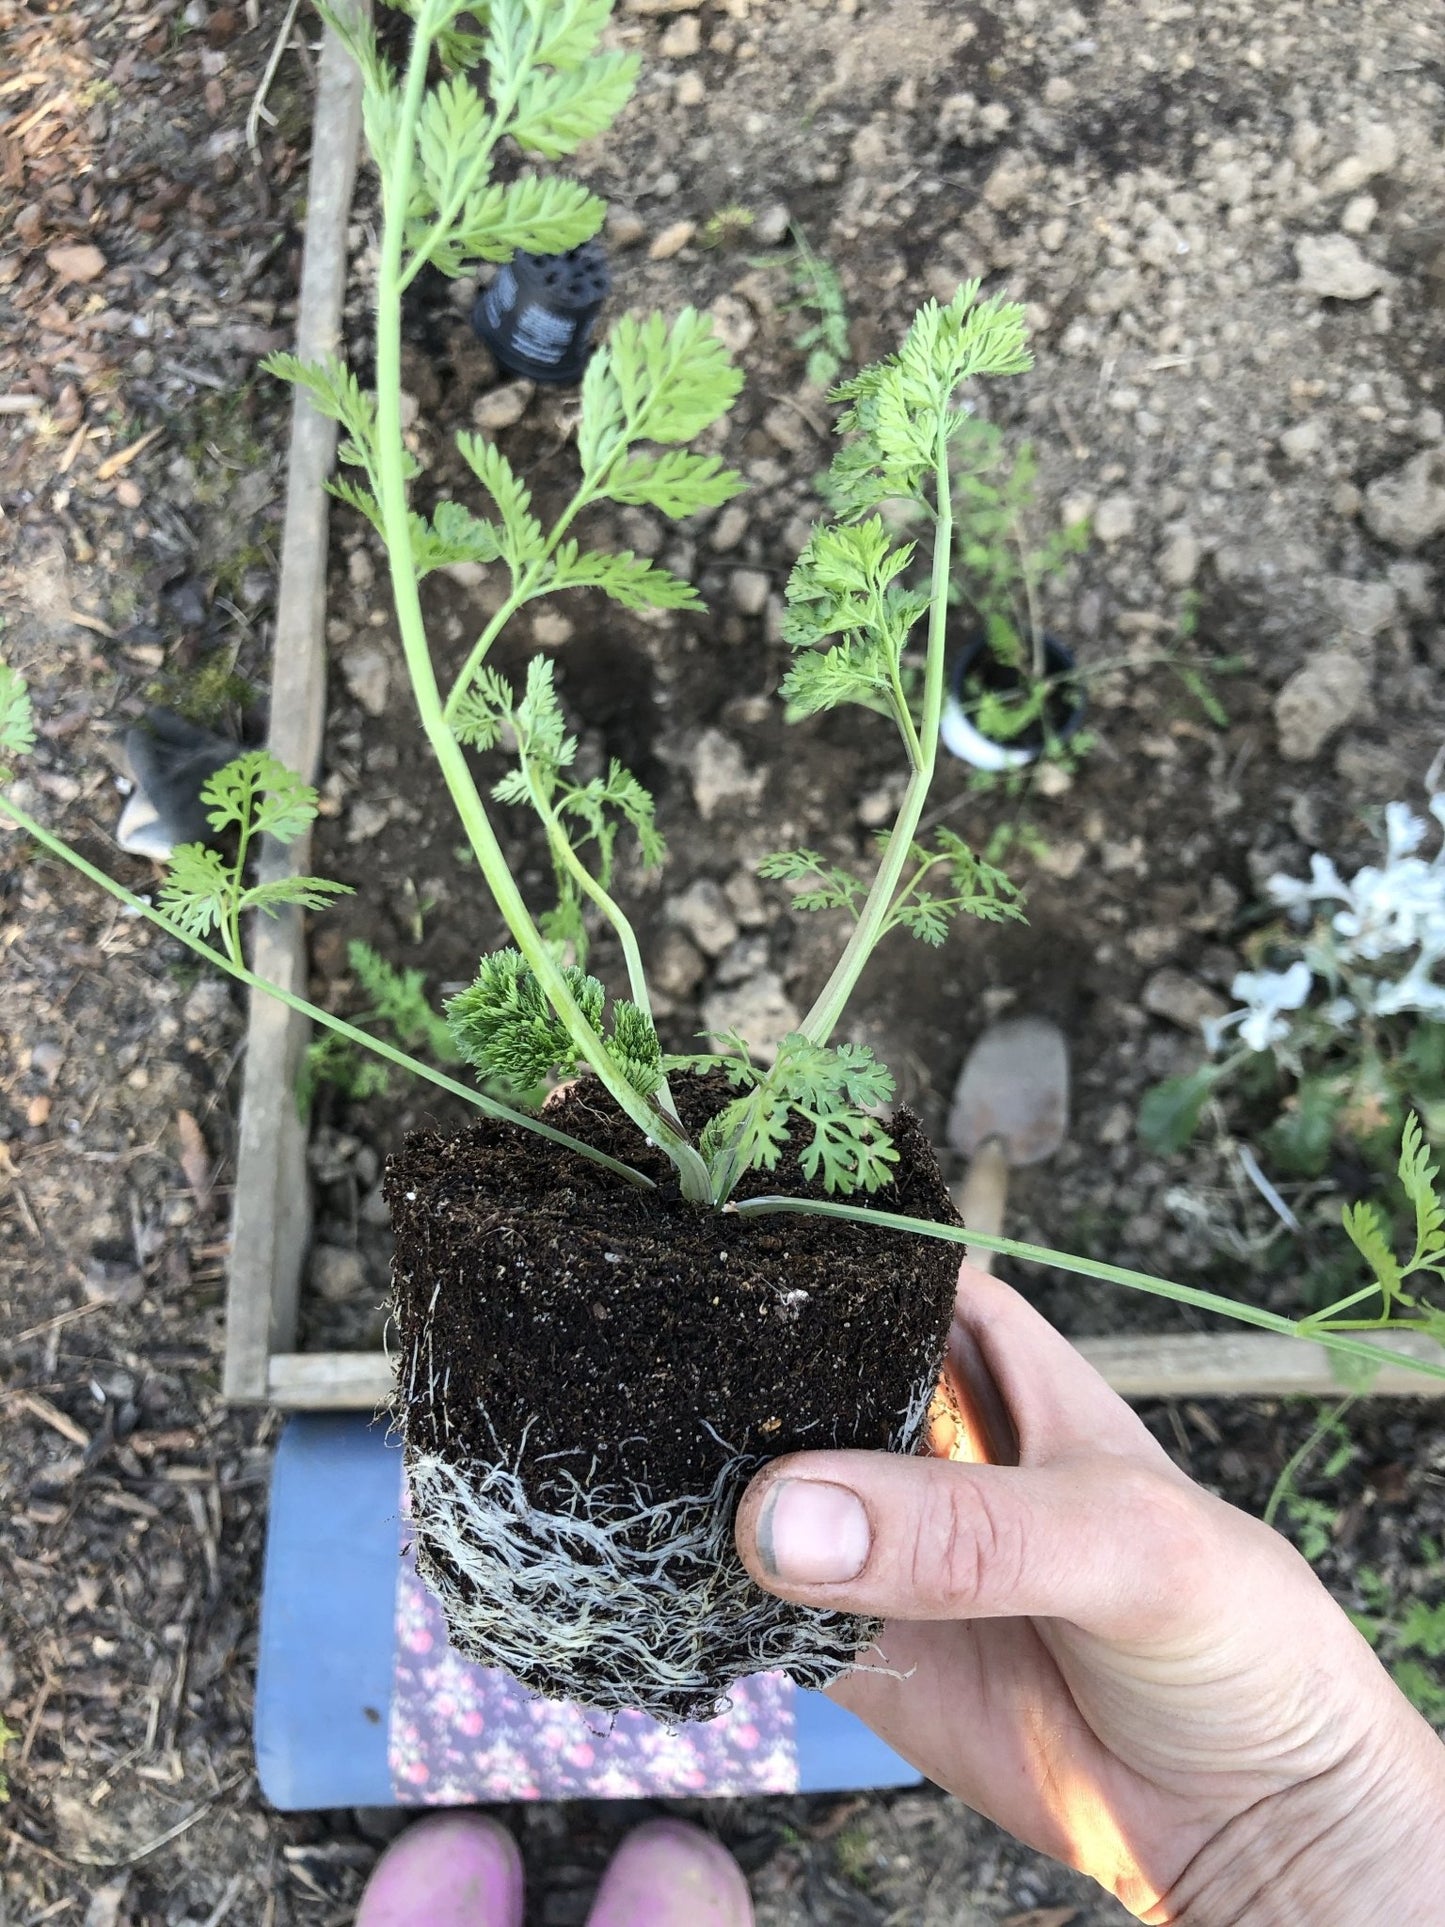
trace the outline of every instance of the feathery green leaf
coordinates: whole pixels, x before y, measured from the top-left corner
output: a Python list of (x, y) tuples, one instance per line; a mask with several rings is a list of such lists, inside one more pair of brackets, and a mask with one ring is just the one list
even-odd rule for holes
[(1368, 1201), (1360, 1201), (1343, 1207), (1342, 1220), (1346, 1234), (1369, 1266), (1388, 1313), (1400, 1297), (1403, 1283), (1402, 1272), (1393, 1250), (1388, 1228), (1378, 1208)]
[[(476, 980), (446, 1004), (446, 1018), (455, 1047), (462, 1059), (483, 1075), (498, 1075), (521, 1087), (544, 1084), (554, 1075), (568, 1077), (579, 1063), (579, 1045), (547, 1001), (535, 975), (519, 951), (509, 948), (482, 957)], [(562, 974), (587, 1023), (595, 1030), (600, 1025), (606, 996), (602, 984), (582, 971), (569, 965)]]
[(1417, 1114), (1411, 1112), (1405, 1121), (1398, 1170), (1399, 1179), (1416, 1218), (1416, 1245), (1408, 1270), (1445, 1259), (1445, 1206), (1437, 1189), (1440, 1169), (1432, 1160)]
[[(9, 665), (0, 660), (0, 757), (23, 757), (33, 750), (35, 739), (34, 717), (26, 679)], [(10, 782), (14, 772), (7, 762), (0, 762), (0, 782)]]
[(725, 467), (717, 456), (702, 456), (680, 450), (668, 450), (658, 455), (633, 455), (608, 479), (607, 497), (620, 504), (653, 506), (672, 518), (686, 517), (704, 508), (722, 505), (742, 491), (745, 485), (739, 473)]
[(508, 130), (519, 147), (549, 159), (558, 158), (607, 128), (630, 98), (639, 70), (640, 56), (618, 52), (603, 53), (563, 72), (534, 69), (521, 81), (516, 111)]
[(270, 880), (243, 891), (236, 906), (241, 911), (254, 909), (273, 917), (281, 907), (289, 905), (311, 910), (327, 909), (339, 895), (354, 893), (351, 886), (311, 876), (290, 876)]
[(184, 934), (204, 940), (230, 916), (238, 891), (233, 873), (218, 851), (200, 843), (193, 843), (176, 846), (168, 860), (166, 877), (158, 893), (158, 907)]
[(200, 793), (212, 829), (219, 832), (233, 825), (255, 834), (269, 834), (284, 843), (293, 842), (317, 816), (317, 792), (264, 749), (243, 753), (208, 779)]
[(811, 887), (793, 895), (793, 906), (804, 911), (843, 910), (854, 911), (866, 896), (867, 887), (862, 880), (839, 867), (828, 864), (818, 852), (806, 848), (793, 851), (770, 853), (757, 864), (757, 874), (768, 880), (809, 881)]
[(477, 434), (464, 432), (457, 434), (457, 449), (495, 503), (502, 525), (501, 553), (515, 577), (528, 564), (542, 559), (547, 549), (541, 526), (531, 511), (531, 493), (512, 470), (510, 463), (494, 443)]
[(537, 593), (571, 587), (597, 587), (627, 609), (657, 608), (703, 610), (706, 606), (692, 585), (665, 569), (626, 550), (615, 553), (581, 551), (576, 541), (569, 538), (560, 544), (542, 570)]

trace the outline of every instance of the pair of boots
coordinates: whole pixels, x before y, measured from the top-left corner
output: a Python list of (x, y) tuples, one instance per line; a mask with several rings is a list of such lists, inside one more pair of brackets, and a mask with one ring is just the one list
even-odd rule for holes
[[(379, 1859), (362, 1897), (355, 1927), (524, 1927), (523, 1862), (513, 1837), (496, 1821), (465, 1810), (429, 1816), (400, 1835)], [(673, 1819), (648, 1821), (629, 1835), (607, 1868), (587, 1920), (587, 1927), (753, 1927), (754, 1916), (746, 1881), (730, 1855), (700, 1829)]]

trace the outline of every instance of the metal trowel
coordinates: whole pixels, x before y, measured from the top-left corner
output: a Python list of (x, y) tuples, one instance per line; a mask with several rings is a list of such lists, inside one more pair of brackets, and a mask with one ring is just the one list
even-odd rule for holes
[[(945, 1129), (949, 1146), (970, 1161), (963, 1179), (953, 1192), (966, 1228), (997, 1237), (1002, 1230), (1010, 1170), (1045, 1160), (1058, 1150), (1067, 1132), (1069, 1103), (1069, 1067), (1067, 1041), (1055, 1023), (1036, 1017), (1022, 1017), (995, 1022), (976, 1042), (960, 1072)], [(991, 1270), (995, 1254), (969, 1245), (966, 1256), (978, 1269)]]

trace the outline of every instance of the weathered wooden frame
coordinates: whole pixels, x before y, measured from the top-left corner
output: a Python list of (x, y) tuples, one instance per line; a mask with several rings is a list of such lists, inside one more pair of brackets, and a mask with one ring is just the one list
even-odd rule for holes
[[(305, 1130), (295, 1106), (296, 1072), (310, 1029), (304, 1019), (259, 992), (250, 1003), (227, 1306), (223, 1390), (229, 1400), (301, 1410), (374, 1410), (390, 1396), (393, 1371), (383, 1353), (305, 1353), (295, 1350), (298, 1301), (311, 1225)], [(329, 495), (324, 490), (336, 447), (336, 429), (298, 392), (294, 405), (278, 602), (269, 747), (288, 766), (313, 778), (318, 766), (325, 709), (325, 608)], [(1081, 1338), (1076, 1347), (1126, 1397), (1330, 1395), (1341, 1390), (1330, 1352), (1301, 1341), (1250, 1332)], [(361, 124), (361, 81), (351, 60), (328, 28), (323, 45), (314, 125), (327, 136), (313, 145), (297, 335), (297, 353), (312, 359), (337, 350), (345, 285), (347, 236)], [(306, 983), (305, 933), (299, 914), (259, 920), (254, 939), (257, 974), (302, 993)], [(1418, 1398), (1445, 1396), (1445, 1383), (1414, 1374), (1404, 1364), (1381, 1369), (1371, 1392)], [(263, 874), (306, 867), (309, 851), (301, 844), (264, 850)], [(1428, 1341), (1397, 1337), (1379, 1342), (1403, 1356), (1439, 1357)], [(371, 0), (337, 0), (367, 17)]]

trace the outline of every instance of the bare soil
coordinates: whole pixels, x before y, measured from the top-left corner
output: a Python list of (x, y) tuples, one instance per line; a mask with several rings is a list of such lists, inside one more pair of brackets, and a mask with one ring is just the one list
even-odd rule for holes
[[(660, 882), (627, 877), (677, 1043), (751, 1005), (784, 1020), (822, 980), (841, 934), (750, 875), (765, 850), (800, 843), (862, 863), (898, 781), (884, 730), (838, 718), (788, 731), (776, 703), (780, 587), (814, 509), (831, 414), (805, 378), (783, 260), (789, 216), (840, 273), (855, 361), (887, 351), (921, 297), (977, 272), (1031, 304), (1037, 371), (989, 396), (997, 420), (1037, 445), (1045, 516), (1094, 507), (1097, 535), (1047, 610), (1089, 674), (1093, 751), (1014, 796), (950, 775), (939, 805), (974, 842), (1022, 824), (1010, 861), (1031, 892), (1026, 930), (967, 929), (936, 954), (894, 938), (869, 975), (856, 1020), (936, 1137), (955, 1070), (988, 1015), (1035, 1007), (1065, 1023), (1075, 1052), (1075, 1125), (1064, 1154), (1015, 1192), (1020, 1233), (1175, 1274), (1243, 1283), (1271, 1226), (1226, 1133), (1168, 1166), (1131, 1141), (1138, 1093), (1199, 1050), (1178, 989), (1220, 998), (1243, 958), (1264, 874), (1367, 848), (1368, 812), (1418, 787), (1442, 737), (1441, 535), (1381, 535), (1370, 487), (1440, 445), (1445, 328), (1445, 68), (1434, 1), (1062, 7), (713, 0), (672, 14), (624, 9), (616, 31), (648, 56), (639, 98), (580, 170), (613, 204), (614, 312), (691, 301), (718, 312), (750, 378), (720, 448), (749, 478), (740, 514), (674, 530), (641, 517), (588, 532), (653, 550), (696, 580), (715, 615), (646, 625), (580, 600), (508, 645), (551, 649), (589, 757), (618, 754), (656, 787), (674, 861)], [(232, 995), (58, 868), (5, 838), (0, 886), (0, 1494), (0, 1699), (10, 1800), (0, 1811), (0, 1890), (9, 1918), (137, 1927), (348, 1921), (390, 1815), (273, 1816), (257, 1800), (248, 1750), (251, 1672), (271, 1419), (225, 1410), (216, 1393), (240, 1015)], [(26, 803), (138, 888), (155, 874), (115, 850), (117, 736), (157, 696), (254, 736), (263, 723), (286, 405), (255, 363), (289, 339), (313, 63), (288, 50), (252, 155), (245, 125), (281, 10), (173, 0), (6, 1), (9, 88), (0, 106), (0, 423), (4, 645), (35, 687), (42, 743), (26, 774)], [(420, 791), (379, 561), (365, 533), (338, 517), (329, 632), (336, 663), (326, 758), (335, 874), (366, 877), (369, 921), (348, 910), (316, 931), (317, 987), (350, 1009), (343, 940), (358, 933), (444, 990), (500, 935), (443, 819)], [(725, 1803), (701, 1810), (747, 1865), (764, 1927), (815, 1921), (991, 1927), (1041, 1908), (1051, 1927), (1120, 1921), (1119, 1909), (932, 1791), (878, 1799)], [(1445, 1595), (1445, 1451), (1430, 1413), (1361, 1402), (1309, 1463), (1279, 1524), (1312, 1544), (1340, 1598), (1383, 1619), (1387, 1655), (1409, 1605)], [(386, 1116), (327, 1098), (314, 1143), (322, 1244), (349, 1257), (336, 1302), (312, 1295), (313, 1334), (374, 1343), (388, 1258), (376, 1187), (393, 1132), (448, 1116), (398, 1085)], [(1315, 1422), (1312, 1410), (1220, 1400), (1156, 1408), (1147, 1422), (1196, 1477), (1255, 1511)], [(496, 375), (443, 290), (413, 317), (410, 376), (425, 489), (454, 483), (449, 431), (494, 394)], [(576, 1923), (627, 1808), (518, 1810), (539, 1923)], [(568, 475), (569, 398), (539, 393), (498, 437), (546, 499)], [(1174, 647), (1189, 598), (1199, 655), (1245, 659), (1215, 686), (1230, 722), (1218, 730), (1153, 658)], [(1031, 1287), (1070, 1330), (1144, 1325), (1150, 1309), (1043, 1279)], [(456, 651), (487, 611), (488, 584), (441, 582), (434, 605), (439, 650)], [(1309, 1254), (1273, 1246), (1266, 1300), (1294, 1304)], [(372, 236), (362, 190), (350, 334), (360, 343)], [(755, 219), (734, 249), (700, 245), (711, 216), (740, 205)], [(1354, 282), (1310, 268), (1309, 239), (1328, 241)]]

